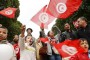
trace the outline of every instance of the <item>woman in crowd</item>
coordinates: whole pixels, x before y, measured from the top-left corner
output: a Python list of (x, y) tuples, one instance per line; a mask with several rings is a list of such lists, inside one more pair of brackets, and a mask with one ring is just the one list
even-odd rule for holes
[(49, 42), (45, 43), (47, 44), (47, 53), (49, 56), (49, 60), (61, 60), (60, 54), (57, 54), (53, 48), (53, 44), (57, 44), (58, 43), (58, 39), (57, 41), (54, 35), (54, 32), (52, 30), (48, 32), (48, 37), (47, 35)]
[(24, 37), (25, 30), (25, 26), (24, 24), (21, 28), (21, 33), (19, 37), (19, 41), (20, 53), (20, 60), (36, 60), (35, 48), (33, 47), (32, 46), (33, 43), (32, 36), (28, 36)]

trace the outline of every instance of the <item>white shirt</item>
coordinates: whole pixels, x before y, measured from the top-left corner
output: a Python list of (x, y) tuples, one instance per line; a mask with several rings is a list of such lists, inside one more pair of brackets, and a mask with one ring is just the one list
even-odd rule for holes
[(16, 60), (16, 56), (13, 46), (9, 43), (5, 44), (0, 44), (0, 60)]
[(36, 60), (35, 49), (33, 47), (27, 46), (27, 43), (26, 45), (24, 41), (25, 39), (26, 38), (19, 37), (19, 41), (20, 53), (20, 60)]

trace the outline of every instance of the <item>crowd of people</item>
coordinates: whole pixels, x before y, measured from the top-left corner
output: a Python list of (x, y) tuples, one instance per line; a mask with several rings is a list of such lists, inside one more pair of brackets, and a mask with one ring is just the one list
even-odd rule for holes
[[(3, 60), (90, 60), (90, 49), (89, 51), (90, 47), (90, 25), (88, 23), (86, 18), (84, 17), (80, 17), (77, 19), (78, 27), (74, 26), (75, 28), (75, 30), (71, 29), (71, 27), (69, 23), (65, 23), (64, 26), (64, 30), (65, 30), (64, 32), (58, 31), (58, 32), (55, 36), (55, 32), (52, 30), (50, 30), (46, 36), (44, 29), (44, 28), (41, 27), (40, 29), (41, 29), (39, 38), (37, 39), (35, 39), (32, 35), (33, 30), (30, 28), (27, 29), (27, 31), (26, 28), (26, 26), (24, 25), (21, 26), (21, 34), (19, 35), (15, 35), (12, 42), (8, 42), (7, 37), (9, 32), (8, 32), (7, 28), (3, 27), (3, 25), (0, 25), (0, 45), (9, 45), (6, 47), (10, 47), (6, 49), (9, 50), (7, 49), (11, 49), (13, 53), (11, 54), (12, 53), (8, 53), (12, 55), (11, 56), (4, 58), (6, 57), (0, 56), (0, 60), (2, 59)], [(74, 44), (78, 44), (83, 50), (84, 51), (79, 50), (81, 51), (75, 51), (77, 52), (73, 55), (70, 55), (69, 58), (63, 58), (62, 56), (54, 46), (54, 44), (59, 44), (66, 41), (67, 40), (72, 40), (70, 41), (77, 40), (75, 39), (79, 40), (79, 43), (74, 42), (76, 43)], [(49, 40), (44, 42), (40, 40), (40, 38), (46, 38)], [(2, 53), (4, 54), (2, 55), (7, 55), (7, 51), (6, 51)], [(25, 29), (26, 30), (27, 33), (26, 37), (25, 35)]]

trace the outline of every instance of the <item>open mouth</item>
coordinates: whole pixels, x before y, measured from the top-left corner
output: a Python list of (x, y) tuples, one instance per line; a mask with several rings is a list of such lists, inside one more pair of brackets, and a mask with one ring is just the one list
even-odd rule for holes
[(89, 48), (85, 46), (84, 48)]
[(0, 39), (4, 38), (0, 36)]

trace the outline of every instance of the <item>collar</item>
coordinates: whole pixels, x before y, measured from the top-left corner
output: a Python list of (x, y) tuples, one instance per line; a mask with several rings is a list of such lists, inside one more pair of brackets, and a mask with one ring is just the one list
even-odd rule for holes
[(7, 44), (9, 42), (6, 40), (2, 40), (1, 42), (0, 40), (0, 44)]

